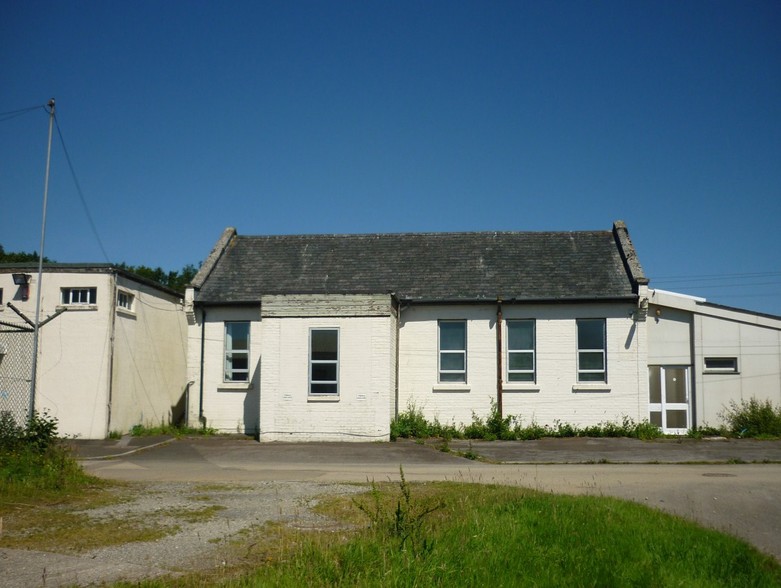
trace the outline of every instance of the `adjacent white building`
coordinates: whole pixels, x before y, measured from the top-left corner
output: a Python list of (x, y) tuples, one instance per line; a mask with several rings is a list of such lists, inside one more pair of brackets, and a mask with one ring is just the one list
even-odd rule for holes
[(110, 265), (45, 264), (41, 286), (38, 282), (37, 264), (1, 264), (0, 269), (0, 352), (0, 405), (0, 411), (8, 410), (18, 418), (24, 418), (28, 409), (32, 342), (30, 321), (34, 321), (38, 289), (42, 286), (40, 321), (53, 317), (40, 328), (35, 408), (57, 418), (60, 434), (87, 439), (106, 438), (111, 432), (126, 433), (134, 425), (159, 425), (183, 417), (187, 384), (186, 373), (186, 322), (182, 307), (182, 296), (149, 280)]
[(709, 303), (703, 299), (659, 290), (651, 290), (648, 325), (648, 361), (650, 381), (649, 420), (670, 433), (681, 433), (695, 426), (718, 426), (721, 422), (721, 414), (729, 404), (755, 398), (761, 401), (769, 400), (776, 406), (781, 405), (781, 317), (768, 315)]

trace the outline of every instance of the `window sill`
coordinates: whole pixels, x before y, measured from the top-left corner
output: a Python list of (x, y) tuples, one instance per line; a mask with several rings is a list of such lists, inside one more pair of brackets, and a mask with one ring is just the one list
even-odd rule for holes
[(222, 382), (218, 387), (218, 391), (244, 391), (252, 389), (252, 384), (249, 382)]
[(572, 393), (608, 393), (612, 390), (609, 385), (605, 383), (598, 383), (588, 384), (580, 383), (572, 386)]
[(704, 370), (702, 375), (739, 375), (741, 371), (729, 370), (714, 370)]
[(116, 310), (118, 315), (127, 316), (125, 317), (132, 318), (136, 318), (136, 314), (134, 311), (126, 309), (121, 307), (117, 307)]
[(98, 310), (98, 306), (95, 304), (69, 304), (65, 305), (58, 305), (54, 308), (58, 311), (60, 310), (75, 311), (94, 311)]
[(307, 402), (311, 402), (315, 403), (322, 402), (339, 402), (340, 398), (338, 395), (325, 395), (319, 396), (309, 395), (307, 398)]
[(441, 384), (433, 386), (432, 391), (436, 393), (439, 392), (464, 393), (470, 393), (471, 387), (465, 384), (452, 383), (454, 384)]
[(502, 392), (516, 393), (540, 393), (540, 387), (534, 384), (502, 384)]

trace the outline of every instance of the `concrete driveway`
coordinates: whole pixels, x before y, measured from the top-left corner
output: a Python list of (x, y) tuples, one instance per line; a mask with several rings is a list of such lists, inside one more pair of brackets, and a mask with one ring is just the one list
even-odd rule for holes
[[(131, 452), (114, 450), (111, 459), (89, 459), (82, 462), (87, 471), (103, 478), (131, 481), (288, 481), (355, 482), (398, 480), (401, 466), (408, 481), (445, 480), (516, 485), (554, 492), (611, 496), (639, 502), (741, 537), (781, 561), (781, 463), (781, 442), (729, 441), (644, 442), (625, 439), (570, 439), (529, 442), (451, 442), (450, 447), (485, 455), (491, 462), (475, 461), (410, 441), (391, 443), (257, 443), (250, 440), (220, 437), (146, 441), (154, 447)], [(79, 453), (86, 458), (102, 449), (83, 445)]]

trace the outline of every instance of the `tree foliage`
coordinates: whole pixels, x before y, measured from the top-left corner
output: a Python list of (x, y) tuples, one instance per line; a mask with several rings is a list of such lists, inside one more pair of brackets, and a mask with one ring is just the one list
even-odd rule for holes
[[(135, 274), (181, 293), (193, 279), (198, 270), (198, 266), (191, 264), (184, 266), (181, 270), (165, 271), (159, 266), (154, 268), (143, 265), (133, 266), (123, 262), (116, 265), (116, 267)], [(38, 261), (38, 252), (6, 252), (0, 243), (0, 263), (25, 263)], [(44, 257), (43, 261), (47, 263), (54, 263), (51, 259)]]

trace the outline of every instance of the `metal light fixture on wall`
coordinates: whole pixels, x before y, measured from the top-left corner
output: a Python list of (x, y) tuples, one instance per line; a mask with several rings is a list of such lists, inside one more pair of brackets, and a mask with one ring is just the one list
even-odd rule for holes
[(31, 274), (19, 273), (13, 273), (12, 276), (14, 285), (20, 286), (22, 300), (26, 301), (29, 297), (29, 285), (31, 278)]

